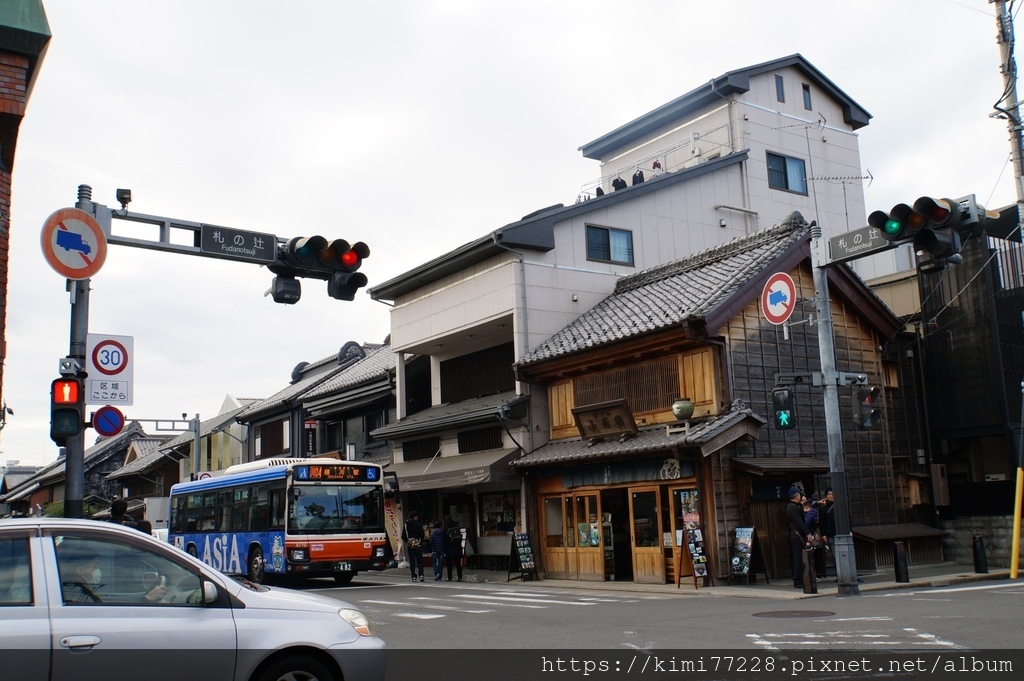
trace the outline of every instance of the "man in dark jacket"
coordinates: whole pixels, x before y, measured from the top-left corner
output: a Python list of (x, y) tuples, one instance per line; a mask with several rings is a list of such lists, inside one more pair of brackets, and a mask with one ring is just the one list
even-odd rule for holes
[(447, 581), (452, 581), (453, 565), (456, 569), (459, 582), (463, 581), (462, 551), (462, 531), (457, 522), (452, 519), (450, 515), (446, 515), (442, 525), (446, 536), (445, 559), (445, 563), (447, 574)]
[(803, 582), (804, 568), (802, 560), (802, 552), (805, 547), (813, 538), (805, 522), (804, 513), (801, 501), (802, 494), (798, 487), (794, 486), (789, 489), (789, 501), (787, 505), (788, 531), (791, 549), (792, 571), (793, 582), (795, 588), (803, 588)]
[(403, 529), (402, 538), (406, 545), (406, 552), (412, 576), (412, 582), (424, 581), (422, 544), (425, 538), (423, 526), (419, 519), (419, 511), (412, 511)]
[(136, 522), (133, 517), (127, 514), (128, 502), (122, 498), (118, 498), (112, 502), (110, 510), (111, 513), (110, 522), (134, 527), (136, 526)]

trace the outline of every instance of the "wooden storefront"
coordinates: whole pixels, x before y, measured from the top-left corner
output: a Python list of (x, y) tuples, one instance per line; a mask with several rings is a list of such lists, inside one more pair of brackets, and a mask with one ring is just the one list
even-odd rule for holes
[(655, 471), (651, 479), (567, 486), (573, 475), (541, 473), (535, 477), (539, 539), (535, 548), (540, 555), (541, 569), (547, 578), (586, 581), (632, 581), (638, 583), (666, 583), (675, 580), (674, 570), (680, 551), (687, 550), (687, 530), (699, 529), (705, 538), (713, 542), (716, 534), (712, 528), (701, 528), (701, 519), (713, 519), (701, 506), (703, 500), (710, 497), (702, 491), (701, 459), (680, 456), (648, 460), (646, 466), (638, 467), (636, 461), (613, 461), (599, 466), (610, 480), (636, 478), (638, 469)]

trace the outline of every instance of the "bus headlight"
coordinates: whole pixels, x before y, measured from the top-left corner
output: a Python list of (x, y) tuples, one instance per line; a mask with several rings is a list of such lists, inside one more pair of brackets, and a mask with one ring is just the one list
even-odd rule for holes
[(289, 560), (293, 562), (308, 562), (309, 558), (307, 548), (291, 548), (289, 551)]
[(367, 617), (360, 611), (352, 609), (339, 609), (339, 616), (347, 622), (362, 636), (373, 636), (372, 627)]
[(383, 547), (377, 547), (375, 550), (375, 557), (382, 558), (384, 557), (385, 553), (385, 548)]

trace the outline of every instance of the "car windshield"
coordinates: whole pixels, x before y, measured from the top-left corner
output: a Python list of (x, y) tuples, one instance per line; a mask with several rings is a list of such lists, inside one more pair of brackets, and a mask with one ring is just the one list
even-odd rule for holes
[(382, 489), (378, 487), (308, 485), (294, 484), (288, 522), (288, 531), (309, 534), (383, 532), (384, 528), (383, 519), (380, 514)]

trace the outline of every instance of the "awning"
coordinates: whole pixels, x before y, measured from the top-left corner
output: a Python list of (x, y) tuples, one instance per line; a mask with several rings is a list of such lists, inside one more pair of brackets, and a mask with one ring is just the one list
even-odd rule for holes
[(508, 464), (520, 450), (512, 449), (434, 458), (426, 460), (391, 464), (385, 471), (396, 473), (401, 491), (410, 491), (458, 487), (488, 482), (510, 482), (518, 479)]
[(796, 472), (819, 473), (830, 472), (829, 460), (810, 457), (735, 457), (730, 461), (734, 467), (749, 473), (761, 476), (767, 474)]

